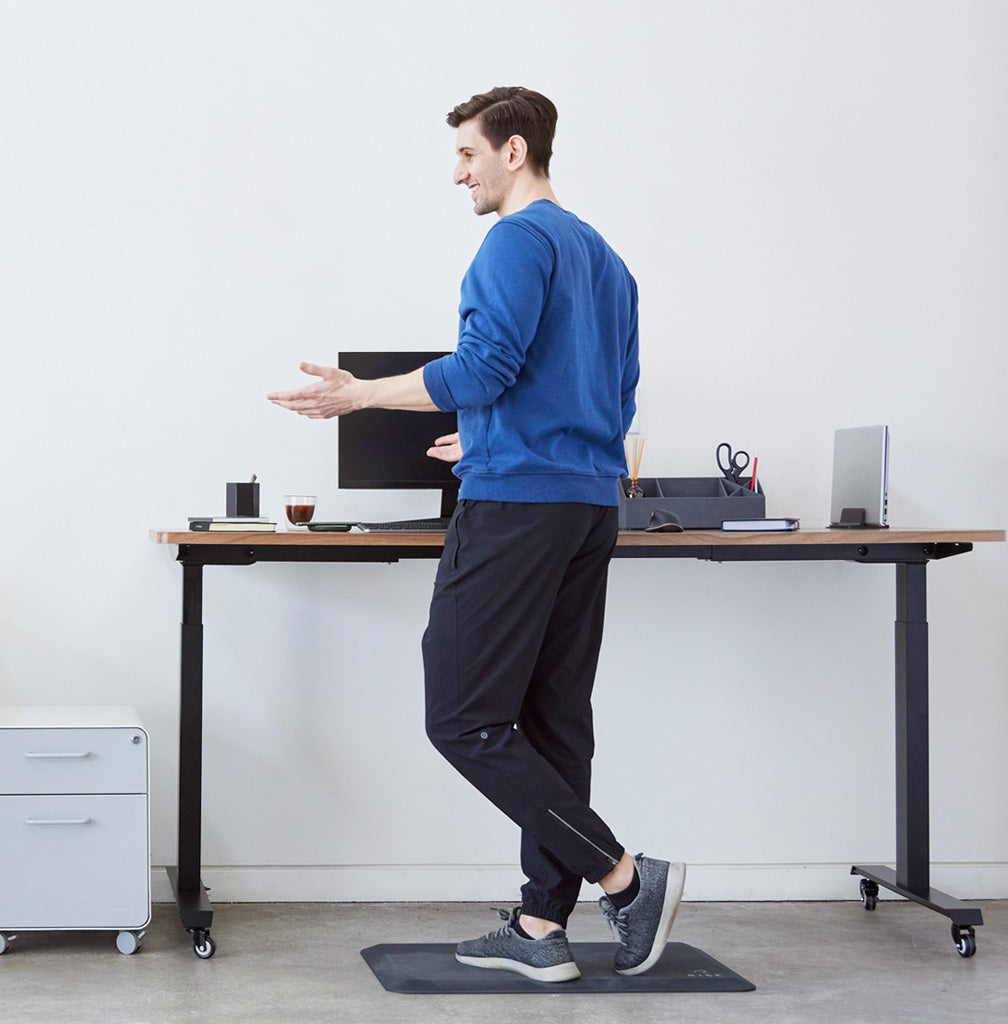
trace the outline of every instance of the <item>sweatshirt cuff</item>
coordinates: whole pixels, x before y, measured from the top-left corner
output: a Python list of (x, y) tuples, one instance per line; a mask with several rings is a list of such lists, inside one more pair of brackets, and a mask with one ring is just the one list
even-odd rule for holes
[(444, 356), (442, 359), (435, 360), (424, 365), (423, 370), (423, 381), (431, 401), (442, 411), (448, 412), (457, 410), (458, 406), (453, 400), (444, 378), (442, 364)]

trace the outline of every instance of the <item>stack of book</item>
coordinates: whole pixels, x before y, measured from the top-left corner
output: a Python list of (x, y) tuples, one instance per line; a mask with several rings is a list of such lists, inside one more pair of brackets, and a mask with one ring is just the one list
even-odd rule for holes
[(237, 516), (233, 517), (189, 517), (189, 531), (230, 532), (275, 532), (277, 524), (265, 517), (254, 517)]

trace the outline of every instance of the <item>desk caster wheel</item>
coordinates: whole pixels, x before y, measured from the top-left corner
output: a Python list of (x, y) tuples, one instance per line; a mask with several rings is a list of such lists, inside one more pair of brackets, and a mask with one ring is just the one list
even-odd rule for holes
[(6, 953), (11, 947), (12, 942), (18, 937), (14, 934), (6, 934), (0, 933), (0, 955)]
[(876, 908), (879, 888), (876, 882), (866, 878), (861, 878), (859, 886), (860, 896), (866, 911), (874, 911)]
[(198, 930), (193, 931), (194, 948), (194, 952), (197, 957), (205, 960), (213, 957), (216, 951), (216, 946), (215, 942), (208, 931)]
[(116, 945), (119, 952), (125, 955), (130, 955), (135, 953), (140, 949), (145, 932), (120, 931), (117, 936), (116, 941)]
[(952, 937), (959, 955), (964, 958), (970, 958), (974, 956), (976, 952), (976, 942), (974, 928), (971, 926), (957, 926), (953, 924), (951, 928)]

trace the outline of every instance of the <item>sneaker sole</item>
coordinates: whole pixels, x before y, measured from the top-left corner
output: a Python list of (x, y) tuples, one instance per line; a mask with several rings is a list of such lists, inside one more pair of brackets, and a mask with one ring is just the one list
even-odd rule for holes
[(681, 900), (685, 880), (686, 864), (680, 863), (670, 863), (662, 912), (651, 949), (646, 959), (637, 966), (616, 971), (619, 975), (630, 976), (641, 974), (650, 969), (660, 959), (668, 940)]
[(546, 982), (563, 982), (580, 978), (580, 971), (574, 961), (538, 968), (511, 959), (486, 957), (472, 957), (456, 954), (455, 958), (459, 963), (470, 966), (505, 970), (517, 973), (531, 980)]

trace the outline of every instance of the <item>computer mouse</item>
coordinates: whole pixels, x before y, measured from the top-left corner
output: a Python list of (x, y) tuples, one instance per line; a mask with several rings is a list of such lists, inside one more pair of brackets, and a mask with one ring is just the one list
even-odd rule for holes
[(678, 515), (670, 511), (663, 509), (656, 509), (650, 515), (649, 522), (646, 528), (646, 532), (683, 532), (684, 528)]

